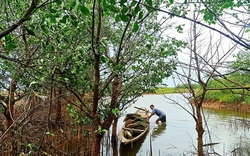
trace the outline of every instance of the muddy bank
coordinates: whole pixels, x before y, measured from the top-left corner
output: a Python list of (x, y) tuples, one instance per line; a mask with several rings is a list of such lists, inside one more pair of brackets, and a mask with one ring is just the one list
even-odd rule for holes
[(233, 103), (224, 103), (217, 101), (213, 101), (207, 100), (203, 102), (203, 108), (221, 109), (234, 110), (232, 111), (246, 112), (250, 113), (250, 104)]

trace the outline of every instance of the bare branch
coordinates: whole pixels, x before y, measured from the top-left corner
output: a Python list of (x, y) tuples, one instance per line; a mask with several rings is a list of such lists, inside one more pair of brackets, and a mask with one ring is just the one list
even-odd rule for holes
[[(143, 3), (141, 3), (140, 4), (144, 6), (151, 7), (151, 8), (159, 11), (170, 15), (171, 16), (173, 16), (187, 20), (188, 20), (195, 23), (205, 27), (209, 29), (219, 33), (228, 38), (234, 42), (246, 48), (246, 49), (250, 49), (250, 44), (245, 42), (246, 41), (241, 40), (243, 39), (238, 40), (238, 38), (234, 38), (235, 36), (233, 37), (228, 34), (225, 33), (215, 28), (205, 24), (199, 21), (197, 21), (188, 17), (180, 15), (170, 12), (169, 11), (154, 7), (148, 5)], [(139, 2), (134, 0), (135, 2)]]

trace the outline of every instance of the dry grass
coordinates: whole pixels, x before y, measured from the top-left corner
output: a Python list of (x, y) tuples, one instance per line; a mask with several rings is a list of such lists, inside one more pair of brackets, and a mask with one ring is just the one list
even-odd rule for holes
[(213, 101), (207, 100), (203, 102), (203, 107), (206, 108), (221, 109), (233, 110), (234, 111), (245, 112), (250, 113), (250, 105), (248, 104), (234, 103), (236, 104), (221, 103), (223, 102)]
[[(62, 118), (58, 124), (55, 123), (55, 109), (52, 105), (50, 117), (49, 114), (49, 105), (48, 101), (37, 101), (36, 103), (32, 103), (25, 101), (20, 101), (18, 105), (16, 105), (15, 110), (13, 114), (14, 121), (9, 128), (4, 127), (4, 122), (0, 126), (0, 156), (20, 155), (21, 153), (24, 155), (58, 155), (62, 156), (73, 155), (77, 155), (81, 156), (89, 155), (90, 151), (90, 145), (91, 139), (88, 134), (89, 134), (90, 127), (79, 126), (75, 125), (69, 116), (66, 109), (66, 105), (63, 105), (62, 110)], [(4, 119), (3, 115), (1, 115), (0, 118)]]

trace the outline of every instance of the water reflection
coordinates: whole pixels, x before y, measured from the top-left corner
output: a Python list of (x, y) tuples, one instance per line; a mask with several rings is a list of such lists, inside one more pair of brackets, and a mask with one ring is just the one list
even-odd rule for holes
[(166, 127), (167, 126), (166, 123), (162, 123), (164, 124), (158, 125), (152, 129), (152, 132), (151, 137), (153, 141), (155, 139), (153, 138), (158, 138), (160, 136), (165, 133)]
[(145, 135), (143, 135), (140, 139), (135, 142), (131, 144), (125, 145), (121, 143), (120, 146), (120, 156), (136, 156), (145, 140), (149, 132), (148, 130)]
[[(167, 125), (163, 126), (159, 126), (154, 123), (158, 116), (153, 116), (150, 122), (150, 132), (142, 138), (131, 147), (130, 145), (126, 146), (118, 144), (119, 154), (122, 156), (144, 156), (149, 154), (150, 149), (150, 134), (151, 136), (153, 156), (172, 155), (194, 155), (197, 143), (197, 133), (195, 129), (195, 122), (191, 115), (185, 112), (183, 109), (167, 100), (163, 95), (148, 95), (141, 98), (133, 105), (128, 109), (126, 113), (135, 112), (134, 106), (141, 107), (149, 107), (150, 103), (155, 103), (156, 107), (166, 112), (167, 118)], [(204, 109), (204, 113), (205, 117), (204, 122), (209, 129), (204, 132), (204, 144), (219, 143), (213, 146), (214, 150), (220, 155), (226, 156), (227, 155), (250, 155), (250, 147), (249, 143), (250, 137), (250, 113), (243, 113), (231, 111), (230, 110)], [(187, 109), (190, 109), (182, 95), (174, 94), (172, 95), (166, 95), (170, 98), (176, 100)], [(120, 118), (118, 128), (122, 126), (123, 118)]]

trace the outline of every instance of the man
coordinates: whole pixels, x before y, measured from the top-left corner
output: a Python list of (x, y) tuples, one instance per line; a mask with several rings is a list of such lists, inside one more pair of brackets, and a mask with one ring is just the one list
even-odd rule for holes
[(148, 116), (148, 120), (155, 114), (158, 116), (160, 117), (156, 120), (156, 123), (157, 125), (160, 120), (163, 124), (164, 123), (166, 122), (166, 114), (160, 110), (154, 107), (155, 106), (151, 104), (150, 107), (152, 111), (153, 112), (149, 115), (151, 116)]

